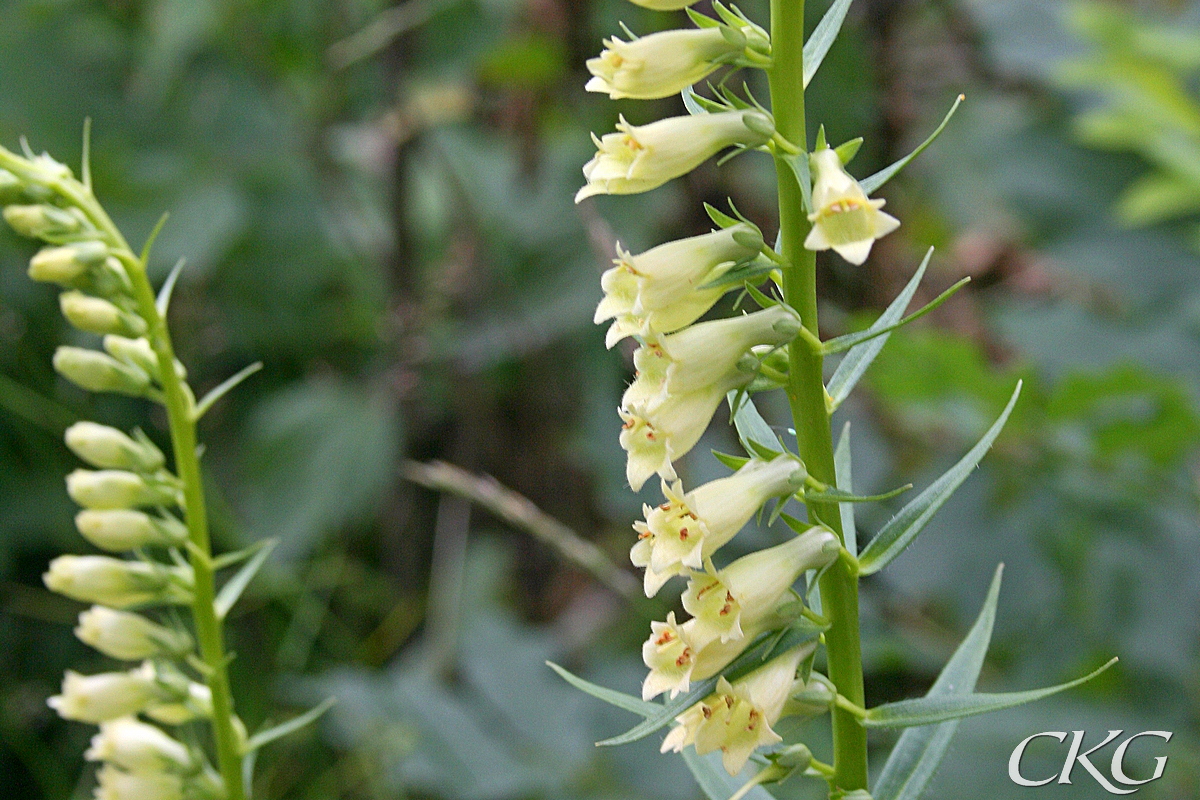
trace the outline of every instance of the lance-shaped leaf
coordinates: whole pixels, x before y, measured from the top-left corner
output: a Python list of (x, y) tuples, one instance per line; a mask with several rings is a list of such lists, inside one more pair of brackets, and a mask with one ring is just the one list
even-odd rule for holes
[[(729, 776), (721, 764), (721, 752), (710, 753), (701, 757), (692, 747), (687, 747), (682, 754), (684, 761), (708, 800), (728, 800), (743, 788), (743, 782), (735, 776)], [(773, 796), (760, 786), (755, 786), (741, 796), (742, 800), (774, 800)]]
[(244, 381), (259, 371), (263, 368), (263, 362), (255, 362), (242, 369), (206, 394), (196, 405), (192, 413), (192, 421), (197, 421), (223, 397)]
[[(802, 206), (806, 214), (812, 210), (812, 182), (809, 153), (802, 153), (784, 156), (784, 160), (789, 164), (796, 178), (802, 194)], [(782, 231), (775, 246), (778, 252), (781, 248)]]
[(740, 441), (748, 454), (769, 460), (781, 454), (784, 449), (778, 438), (760, 414), (748, 394), (734, 390), (727, 393), (727, 401), (732, 412), (733, 422)]
[(663, 708), (660, 704), (642, 700), (640, 698), (598, 685), (577, 676), (559, 665), (547, 660), (545, 663), (569, 684), (586, 693), (609, 704), (648, 718), (659, 712)]
[(246, 741), (242, 748), (243, 754), (255, 751), (314, 722), (336, 703), (336, 698), (328, 698), (317, 706), (304, 713), (273, 727), (257, 732)]
[(890, 491), (880, 494), (863, 496), (831, 487), (824, 490), (805, 490), (804, 495), (805, 502), (837, 502), (841, 504), (876, 502), (893, 498), (911, 489), (913, 484), (907, 484)]
[(853, 0), (836, 0), (826, 12), (803, 46), (803, 84), (806, 89), (839, 33), (851, 4)]
[(890, 328), (900, 320), (915, 294), (931, 260), (934, 248), (930, 248), (918, 269), (905, 287), (876, 321), (864, 333), (877, 332), (879, 335), (864, 341), (850, 349), (842, 359), (829, 382), (827, 391), (831, 399), (831, 406), (834, 410), (848, 397), (854, 387), (886, 343), (890, 335)]
[[(942, 759), (958, 726), (957, 719), (935, 725), (907, 729), (897, 742), (881, 772), (873, 792), (874, 800), (917, 800)], [(926, 696), (967, 695), (973, 691), (989, 645), (994, 623), (1004, 565), (998, 565), (980, 614), (968, 634), (947, 663)]]
[(871, 709), (862, 721), (863, 726), (870, 728), (891, 728), (929, 725), (997, 711), (1029, 703), (1076, 687), (1096, 677), (1111, 667), (1119, 660), (1116, 657), (1087, 675), (1068, 682), (1045, 688), (1018, 692), (980, 694), (931, 696), (887, 704)]
[(961, 460), (908, 504), (880, 530), (864, 549), (859, 559), (861, 575), (869, 575), (883, 568), (904, 550), (924, 528), (935, 514), (977, 466), (999, 434), (1010, 415), (1021, 392), (1022, 383), (1018, 382), (1008, 403), (1000, 416), (979, 441)]
[(253, 578), (261, 568), (277, 544), (277, 540), (273, 540), (261, 549), (250, 560), (246, 562), (222, 588), (215, 599), (214, 604), (218, 618), (223, 619), (236, 603)]
[(848, 350), (858, 345), (888, 334), (916, 320), (934, 310), (955, 294), (970, 281), (970, 277), (964, 277), (943, 292), (935, 299), (914, 313), (883, 329), (861, 331), (847, 334), (828, 341), (823, 344), (822, 351), (826, 354), (834, 354)]
[[(839, 488), (847, 492), (853, 492), (850, 441), (850, 422), (846, 422), (840, 435), (834, 454), (835, 476), (836, 482)], [(842, 526), (843, 546), (852, 556), (858, 556), (856, 525), (853, 505), (847, 502), (842, 502), (839, 507)]]
[(960, 94), (941, 123), (926, 140), (915, 149), (912, 153), (880, 171), (860, 181), (860, 185), (865, 193), (872, 194), (898, 173), (935, 141), (938, 136), (942, 133), (959, 106), (965, 99), (965, 95)]

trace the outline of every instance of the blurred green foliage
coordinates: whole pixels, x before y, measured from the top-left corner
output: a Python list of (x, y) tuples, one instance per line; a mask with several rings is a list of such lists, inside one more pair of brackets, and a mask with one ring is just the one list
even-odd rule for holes
[[(262, 754), (258, 798), (698, 798), (681, 761), (657, 755), (654, 741), (600, 752), (590, 745), (630, 721), (559, 683), (541, 664), (549, 657), (596, 681), (629, 691), (641, 680), (638, 645), (664, 600), (625, 602), (483, 513), (400, 480), (400, 460), (440, 458), (495, 476), (623, 561), (641, 501), (625, 491), (614, 409), (630, 370), (626, 351), (607, 352), (590, 319), (615, 230), (633, 251), (705, 229), (700, 203), (726, 200), (766, 227), (774, 214), (771, 163), (748, 156), (642, 196), (571, 205), (592, 130), (604, 132), (616, 112), (582, 93), (582, 64), (622, 19), (640, 33), (680, 22), (615, 0), (411, 0), (395, 9), (378, 0), (14, 0), (0, 5), (0, 135), (77, 160), (83, 116), (93, 117), (97, 191), (135, 242), (169, 209), (153, 266), (161, 278), (179, 256), (188, 258), (171, 320), (183, 358), (204, 390), (256, 359), (267, 368), (214, 409), (202, 427), (221, 545), (278, 535), (283, 544), (232, 626), (235, 692), (251, 727), (332, 693), (341, 701), (323, 724)], [(984, 691), (1054, 683), (1117, 654), (1123, 662), (1097, 686), (962, 726), (929, 797), (1025, 797), (1004, 775), (1014, 743), (1042, 730), (1175, 730), (1166, 778), (1141, 790), (1145, 798), (1185, 800), (1200, 796), (1200, 582), (1195, 461), (1200, 425), (1200, 267), (1187, 226), (1123, 230), (1132, 201), (1147, 183), (1195, 191), (1190, 154), (1200, 3), (1166, 2), (1078, 12), (1053, 0), (860, 0), (814, 87), (814, 115), (836, 141), (867, 136), (854, 170), (867, 175), (924, 137), (960, 90), (970, 98), (941, 140), (888, 189), (889, 206), (906, 224), (862, 271), (821, 261), (828, 335), (865, 325), (904, 283), (928, 243), (937, 245), (930, 292), (970, 274), (976, 282), (919, 327), (895, 335), (869, 375), (869, 391), (839, 412), (854, 424), (857, 491), (930, 480), (994, 419), (1018, 376), (1028, 390), (996, 450), (909, 553), (863, 587), (870, 702), (922, 692), (972, 619), (996, 561), (1009, 564)], [(143, 427), (162, 441), (162, 418), (134, 402), (88, 398), (56, 379), (48, 364), (54, 345), (81, 337), (61, 324), (51, 290), (25, 279), (26, 244), (0, 233), (0, 782), (8, 797), (47, 800), (91, 796), (83, 726), (59, 722), (43, 704), (67, 667), (96, 672), (105, 664), (69, 634), (78, 607), (41, 589), (40, 574), (55, 553), (81, 550), (61, 478), (74, 465), (58, 434), (78, 416)], [(1081, 148), (1075, 134), (1099, 113), (1125, 138), (1118, 153)], [(700, 447), (684, 468), (691, 483), (720, 474)], [(1045, 798), (1094, 798), (1098, 789), (1082, 782), (1039, 790)], [(1054, 751), (1029, 749), (1029, 772), (1057, 770)], [(650, 109), (618, 106), (634, 120), (680, 107), (670, 99)], [(877, 530), (891, 511), (868, 507), (859, 530)], [(819, 788), (794, 781), (776, 791), (799, 799)], [(1061, 84), (1068, 59), (1090, 91)], [(747, 2), (746, 13), (764, 20), (766, 2)], [(1070, 20), (1091, 20), (1081, 41)]]

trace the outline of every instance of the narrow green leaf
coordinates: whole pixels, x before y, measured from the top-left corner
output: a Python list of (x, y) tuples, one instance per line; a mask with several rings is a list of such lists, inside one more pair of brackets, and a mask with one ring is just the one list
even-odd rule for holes
[(257, 554), (243, 565), (222, 588), (215, 599), (214, 604), (218, 617), (223, 619), (233, 607), (255, 575), (263, 565), (277, 544), (277, 540), (272, 540), (269, 544), (261, 548)]
[(579, 677), (562, 667), (550, 661), (545, 661), (547, 665), (572, 686), (588, 694), (609, 704), (644, 717), (651, 717), (663, 708), (660, 704), (644, 701), (634, 696), (600, 686)]
[(720, 452), (712, 449), (712, 454), (719, 462), (735, 471), (739, 469), (751, 460), (749, 457), (737, 456)]
[(242, 750), (243, 754), (255, 751), (314, 722), (336, 703), (336, 698), (328, 698), (319, 705), (300, 715), (280, 724), (256, 733), (247, 740)]
[(700, 102), (702, 99), (694, 90), (690, 85), (681, 91), (681, 96), (686, 109), (690, 115), (703, 115), (711, 112)]
[[(762, 634), (736, 659), (722, 673), (731, 683), (754, 670), (773, 657), (781, 654), (792, 648), (815, 640), (825, 630), (806, 619), (800, 619), (781, 631), (773, 631)], [(667, 725), (682, 712), (714, 691), (719, 677), (715, 675), (700, 681), (694, 682), (690, 690), (658, 707), (657, 712), (623, 734), (598, 742), (598, 746), (611, 746), (629, 743), (643, 738)]]
[(936, 298), (917, 311), (894, 324), (880, 330), (856, 332), (837, 337), (824, 343), (823, 351), (827, 354), (833, 354), (847, 350), (853, 347), (894, 331), (933, 311), (955, 294), (963, 287), (971, 281), (970, 277), (964, 277), (943, 292)]
[(210, 391), (197, 404), (192, 414), (193, 421), (199, 421), (212, 406), (242, 382), (263, 368), (263, 362), (256, 362), (249, 365)]
[(778, 265), (766, 258), (762, 258), (749, 261), (735, 266), (716, 278), (698, 287), (701, 290), (727, 287), (731, 289), (736, 286), (751, 285), (755, 282), (760, 282), (764, 279), (773, 271), (778, 269)]
[(911, 153), (888, 167), (860, 181), (860, 186), (868, 195), (875, 192), (925, 150), (944, 130), (959, 106), (965, 99), (965, 95), (960, 94), (941, 123), (926, 140)]
[(893, 498), (911, 489), (913, 484), (907, 484), (888, 492), (875, 495), (863, 496), (833, 488), (822, 491), (805, 491), (804, 496), (805, 502), (831, 502), (835, 501), (841, 504), (876, 502)]
[(867, 331), (879, 331), (881, 335), (850, 349), (842, 359), (829, 382), (827, 391), (830, 396), (832, 408), (836, 409), (846, 398), (886, 343), (890, 333), (885, 330), (900, 320), (915, 294), (931, 260), (934, 248), (930, 248), (914, 275), (905, 287)]
[(263, 547), (273, 546), (274, 539), (264, 539), (245, 548), (224, 554), (211, 559), (211, 566), (215, 572), (235, 565), (248, 559), (260, 551)]
[[(784, 160), (788, 163), (796, 177), (802, 196), (802, 204), (805, 214), (812, 210), (812, 180), (808, 153), (799, 153), (801, 154), (783, 156)], [(781, 248), (777, 241), (776, 250)]]
[[(956, 719), (933, 726), (924, 726), (908, 729), (900, 737), (883, 768), (873, 792), (874, 800), (917, 800), (939, 764), (959, 724)], [(973, 626), (944, 668), (926, 696), (969, 695), (974, 689), (991, 639), (1004, 565), (998, 565), (984, 603)]]
[(860, 574), (869, 575), (883, 568), (904, 550), (923, 529), (933, 516), (973, 471), (996, 439), (1011, 413), (1021, 392), (1022, 383), (1018, 382), (1010, 399), (1001, 415), (975, 446), (955, 465), (901, 510), (869, 543), (860, 556)]
[(164, 212), (159, 219), (147, 238), (142, 248), (139, 258), (144, 268), (148, 263), (154, 243), (165, 226), (170, 216), (169, 212)]
[[(848, 492), (852, 492), (852, 477), (850, 439), (850, 422), (846, 421), (839, 438), (834, 454), (835, 474), (835, 479), (839, 488)], [(853, 505), (849, 503), (841, 503), (839, 507), (842, 525), (843, 545), (850, 555), (858, 557), (856, 525)]]
[(1035, 690), (1008, 693), (930, 696), (887, 704), (871, 709), (862, 723), (866, 728), (890, 728), (928, 725), (1001, 710), (1029, 703), (1076, 687), (1096, 677), (1111, 667), (1118, 659), (1114, 657), (1104, 665), (1085, 676), (1058, 685)]
[[(743, 788), (743, 781), (736, 777), (728, 775), (721, 762), (721, 755), (719, 751), (702, 756), (696, 753), (693, 747), (686, 747), (682, 754), (685, 763), (708, 800), (728, 800)], [(742, 796), (742, 800), (774, 800), (773, 796), (760, 786), (755, 786)]]
[(731, 410), (734, 425), (743, 446), (750, 455), (759, 455), (768, 459), (783, 453), (784, 449), (778, 438), (760, 414), (749, 396), (744, 394), (738, 399), (739, 392), (733, 390), (728, 393), (727, 400)]
[(157, 296), (156, 301), (156, 308), (160, 316), (165, 318), (168, 312), (171, 299), (179, 277), (186, 263), (186, 259), (180, 258), (173, 267)]
[(851, 4), (853, 0), (837, 0), (829, 8), (804, 45), (803, 50), (803, 84), (806, 89), (839, 33)]

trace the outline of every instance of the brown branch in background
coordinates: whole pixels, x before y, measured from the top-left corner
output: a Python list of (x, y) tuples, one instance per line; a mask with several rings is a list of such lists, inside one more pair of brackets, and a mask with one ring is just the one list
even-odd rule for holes
[(402, 477), (427, 488), (453, 494), (470, 500), (513, 527), (526, 531), (539, 541), (555, 550), (568, 561), (591, 574), (610, 589), (628, 600), (636, 597), (640, 588), (635, 577), (618, 566), (601, 550), (564, 524), (546, 514), (527, 498), (505, 487), (489, 475), (476, 475), (445, 462), (437, 461), (426, 463), (407, 461), (401, 467)]

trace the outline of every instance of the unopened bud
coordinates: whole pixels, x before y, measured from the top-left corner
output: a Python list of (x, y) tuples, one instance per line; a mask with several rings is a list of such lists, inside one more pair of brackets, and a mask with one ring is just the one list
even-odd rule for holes
[(189, 635), (161, 626), (136, 613), (121, 611), (97, 605), (81, 613), (75, 635), (82, 641), (107, 656), (120, 660), (133, 661), (160, 656), (178, 657), (191, 651), (194, 646)]
[(4, 210), (2, 215), (17, 234), (31, 238), (52, 239), (69, 235), (80, 230), (83, 224), (78, 217), (62, 209), (46, 204), (35, 205), (9, 205)]
[(187, 528), (175, 519), (154, 517), (139, 511), (124, 509), (94, 510), (89, 509), (81, 512), (75, 518), (76, 525), (81, 535), (97, 547), (113, 552), (124, 552), (152, 545), (178, 545), (187, 538)]
[(85, 390), (97, 392), (110, 392), (142, 397), (150, 385), (149, 375), (143, 370), (121, 362), (105, 354), (85, 348), (62, 346), (57, 349), (53, 358), (53, 366), (61, 375)]
[(180, 725), (193, 720), (211, 718), (213, 712), (211, 690), (205, 685), (193, 682), (186, 688), (186, 697), (175, 702), (152, 705), (145, 710), (146, 715), (158, 722), (170, 725)]
[(163, 467), (165, 459), (161, 451), (141, 433), (140, 440), (135, 440), (118, 429), (83, 420), (69, 427), (64, 436), (66, 444), (79, 457), (93, 466), (104, 469), (124, 469), (147, 473), (154, 472)]
[(108, 254), (108, 248), (99, 241), (87, 241), (59, 247), (47, 247), (42, 249), (31, 259), (28, 274), (30, 278), (36, 281), (57, 283), (61, 285), (68, 285), (83, 275), (90, 269), (102, 263)]
[(54, 558), (43, 578), (44, 585), (52, 591), (82, 602), (94, 603), (118, 609), (155, 602), (175, 602), (183, 600), (188, 595), (193, 578), (190, 568), (153, 565), (138, 561), (128, 561), (106, 556), (85, 556), (65, 555)]
[[(130, 338), (114, 335), (109, 335), (104, 337), (103, 343), (104, 349), (116, 358), (139, 368), (152, 375), (158, 375), (159, 367), (158, 356), (149, 341), (145, 338)], [(181, 362), (175, 360), (175, 371), (180, 380), (186, 380), (187, 370)]]
[(140, 668), (126, 672), (113, 672), (87, 676), (68, 671), (65, 675), (60, 695), (49, 698), (48, 703), (62, 718), (95, 724), (138, 713), (163, 694), (156, 681), (153, 665), (146, 661)]
[(122, 717), (101, 724), (99, 733), (92, 738), (90, 747), (85, 754), (86, 760), (109, 762), (132, 774), (147, 774), (171, 771), (191, 771), (195, 761), (187, 747), (158, 728), (139, 721), (132, 717)]
[(101, 335), (108, 334), (116, 334), (137, 336), (145, 332), (148, 327), (141, 317), (122, 310), (108, 301), (97, 297), (92, 297), (76, 291), (64, 292), (60, 297), (60, 307), (64, 317), (75, 327), (80, 330)]
[(798, 743), (783, 748), (770, 756), (771, 761), (778, 766), (790, 769), (806, 769), (811, 763), (813, 757), (810, 749), (802, 743)]
[(15, 201), (20, 197), (22, 188), (22, 182), (17, 176), (6, 170), (0, 169), (0, 204), (3, 204)]
[(106, 764), (97, 774), (97, 785), (94, 796), (95, 800), (184, 800), (184, 782), (181, 776), (168, 773), (147, 773), (137, 774), (126, 772), (111, 764)]
[(169, 505), (178, 503), (178, 491), (156, 481), (150, 481), (135, 473), (121, 470), (91, 470), (77, 469), (68, 475), (66, 479), (68, 493), (75, 502), (87, 509), (125, 509), (143, 506)]

